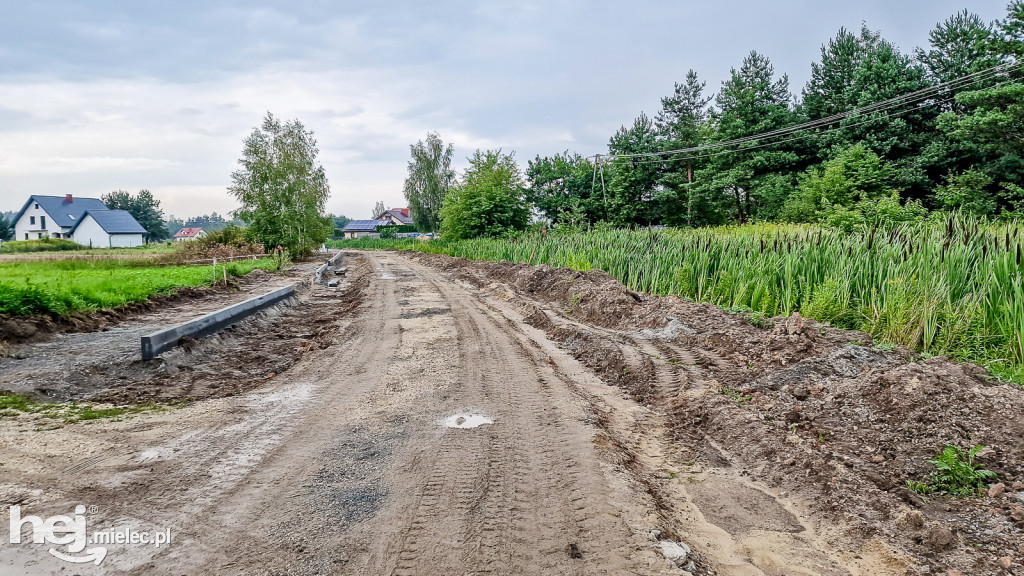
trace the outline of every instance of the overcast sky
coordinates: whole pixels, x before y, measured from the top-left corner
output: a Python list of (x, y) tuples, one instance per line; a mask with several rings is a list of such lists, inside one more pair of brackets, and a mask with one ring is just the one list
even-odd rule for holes
[(693, 2), (688, 0), (405, 1), (350, 2), (342, 1), (59, 1), (19, 2), (3, 0), (0, 21), (0, 210), (18, 210), (30, 194), (98, 196), (115, 189), (151, 189), (168, 215), (189, 216), (216, 211), (223, 214), (237, 207), (225, 190), (246, 138), (268, 110), (285, 119), (297, 118), (315, 132), (332, 191), (328, 211), (368, 219), (375, 201), (404, 207), (402, 188), (410, 145), (433, 130), (455, 145), (458, 166), (477, 148), (515, 149), (519, 162), (568, 149), (588, 155), (606, 150), (608, 136), (642, 112), (656, 113), (661, 98), (693, 67), (713, 92), (752, 48), (770, 57), (778, 73), (789, 73), (792, 91), (799, 93), (822, 46), (842, 26), (857, 29), (863, 21), (906, 51), (927, 43), (927, 35), (937, 22), (967, 7), (989, 20), (1005, 17), (1006, 0), (803, 0)]

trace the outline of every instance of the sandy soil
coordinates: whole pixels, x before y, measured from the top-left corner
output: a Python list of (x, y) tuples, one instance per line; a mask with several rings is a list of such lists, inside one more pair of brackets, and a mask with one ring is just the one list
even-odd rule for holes
[[(864, 335), (837, 332), (799, 319), (779, 319), (764, 329), (710, 307), (630, 293), (605, 275), (391, 253), (348, 254), (349, 273), (339, 289), (312, 288), (292, 310), (272, 313), (166, 357), (159, 369), (117, 368), (105, 373), (124, 377), (100, 387), (87, 378), (65, 377), (64, 394), (118, 401), (191, 399), (185, 407), (111, 421), (60, 425), (26, 416), (0, 419), (0, 506), (22, 504), (23, 514), (70, 514), (76, 504), (95, 507), (86, 514), (90, 529), (172, 530), (170, 546), (112, 545), (101, 566), (67, 564), (33, 543), (0, 546), (0, 574), (634, 574), (808, 575), (1013, 574), (1022, 531), (1013, 522), (1016, 490), (968, 503), (914, 499), (893, 479), (920, 473), (935, 444), (962, 439), (901, 401), (945, 397), (970, 404), (951, 421), (994, 447), (987, 464), (1010, 482), (1019, 474), (1020, 425), (997, 418), (1024, 406), (1019, 390), (985, 383), (973, 368), (936, 361), (922, 364), (871, 349)], [(91, 351), (63, 348), (80, 373), (111, 363)], [(493, 422), (470, 428), (448, 428), (461, 417), (485, 416)], [(11, 372), (0, 364), (0, 388)]]

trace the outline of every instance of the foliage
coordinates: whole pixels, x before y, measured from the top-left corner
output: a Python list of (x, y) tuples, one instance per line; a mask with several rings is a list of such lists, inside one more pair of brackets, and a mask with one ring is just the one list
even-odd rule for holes
[(123, 210), (129, 212), (135, 219), (147, 232), (147, 242), (158, 242), (170, 236), (163, 218), (163, 214), (159, 207), (161, 202), (156, 199), (149, 190), (143, 189), (134, 195), (126, 191), (117, 190), (102, 196), (102, 200), (107, 207), (112, 210)]
[(978, 215), (986, 215), (994, 213), (997, 207), (995, 198), (985, 190), (992, 184), (992, 179), (980, 171), (973, 169), (958, 175), (952, 174), (947, 176), (946, 184), (938, 187), (936, 191), (936, 198), (942, 206), (948, 209), (961, 209), (967, 212)]
[(951, 496), (977, 496), (985, 493), (987, 482), (995, 481), (997, 477), (995, 473), (988, 470), (981, 469), (975, 458), (985, 447), (976, 445), (965, 453), (960, 447), (947, 445), (942, 452), (933, 460), (928, 461), (937, 468), (929, 482), (908, 481), (908, 486), (915, 491), (925, 494), (932, 493), (939, 493)]
[[(610, 165), (610, 178), (607, 184), (607, 220), (616, 225), (622, 226), (650, 224), (658, 216), (653, 203), (659, 180), (660, 163), (649, 158), (638, 159), (621, 157), (615, 157)], [(635, 154), (655, 152), (659, 150), (658, 132), (650, 118), (642, 113), (630, 127), (623, 126), (609, 140), (609, 152), (613, 154)]]
[(420, 231), (434, 232), (440, 229), (440, 214), (445, 198), (455, 182), (455, 173), (452, 168), (453, 144), (445, 146), (439, 135), (435, 132), (427, 133), (426, 142), (420, 141), (410, 146), (411, 158), (408, 165), (408, 175), (405, 181), (403, 191), (408, 202), (414, 222)]
[(253, 239), (269, 246), (281, 245), (294, 255), (305, 255), (321, 245), (333, 229), (331, 222), (322, 215), (330, 190), (324, 170), (317, 159), (318, 148), (312, 131), (307, 130), (299, 120), (283, 122), (268, 113), (261, 126), (256, 128), (245, 141), (239, 169), (231, 174), (232, 184), (228, 191), (242, 204), (236, 215), (247, 223), (249, 233)]
[(522, 177), (513, 156), (490, 150), (483, 152), (478, 150), (469, 159), (470, 165), (466, 170), (460, 183), (451, 189), (441, 210), (443, 236), (454, 240), (479, 236), (503, 237), (525, 228), (529, 222), (529, 211), (524, 197)]
[(528, 202), (538, 210), (549, 222), (556, 225), (561, 224), (577, 227), (601, 220), (605, 217), (604, 205), (600, 190), (595, 184), (596, 174), (594, 164), (581, 155), (567, 152), (548, 157), (538, 157), (528, 162), (526, 173), (527, 188), (525, 192)]
[[(571, 151), (535, 158), (526, 169), (526, 198), (545, 224), (573, 228), (603, 226), (701, 226), (768, 221), (817, 222), (848, 231), (921, 220), (928, 210), (959, 210), (1013, 220), (1024, 207), (1024, 52), (1024, 0), (1012, 0), (1004, 20), (988, 22), (964, 9), (934, 26), (927, 46), (906, 53), (865, 24), (858, 30), (842, 29), (822, 47), (799, 102), (792, 97), (787, 74), (777, 73), (768, 57), (756, 51), (750, 52), (714, 95), (705, 95), (706, 86), (691, 69), (662, 101), (653, 118), (642, 112), (608, 138), (608, 153), (597, 155), (596, 164)], [(438, 138), (431, 159), (445, 151)], [(815, 127), (790, 131), (808, 120)], [(414, 155), (427, 145), (413, 145)]]
[(372, 219), (380, 219), (384, 214), (387, 210), (386, 205), (381, 201), (377, 201), (372, 212)]
[(12, 240), (15, 232), (14, 228), (15, 222), (13, 221), (13, 217), (8, 217), (5, 213), (0, 213), (0, 242), (4, 242)]
[(253, 239), (249, 230), (232, 225), (221, 229), (211, 231), (204, 237), (177, 244), (174, 252), (163, 257), (162, 262), (174, 262), (179, 263), (216, 258), (223, 259), (249, 255), (256, 256), (265, 254), (266, 250), (263, 244)]
[(1001, 64), (1003, 59), (992, 51), (992, 43), (996, 37), (993, 25), (984, 21), (981, 17), (965, 9), (937, 25), (929, 34), (930, 50), (916, 49), (916, 57), (924, 66), (932, 80), (938, 82), (946, 82)]
[(16, 241), (4, 242), (0, 248), (0, 254), (63, 251), (83, 250), (86, 247), (73, 241), (63, 239), (43, 238), (45, 239)]
[(35, 314), (64, 315), (72, 312), (114, 308), (145, 301), (154, 295), (172, 293), (179, 287), (209, 285), (220, 280), (225, 272), (228, 276), (241, 276), (257, 268), (273, 268), (273, 261), (263, 259), (254, 261), (246, 260), (229, 263), (214, 270), (209, 266), (151, 266), (146, 261), (130, 260), (68, 260), (41, 262), (0, 263), (0, 314), (22, 315)]
[(343, 236), (342, 231), (347, 224), (353, 220), (343, 215), (336, 216), (332, 214), (328, 214), (327, 217), (330, 220), (333, 227), (332, 238), (339, 238)]
[(862, 200), (875, 200), (890, 193), (894, 178), (894, 170), (863, 144), (857, 144), (840, 152), (837, 156), (818, 167), (811, 168), (801, 175), (796, 193), (788, 201), (781, 214), (791, 221), (813, 221), (819, 217), (822, 209), (827, 206), (850, 207)]
[[(703, 218), (703, 222), (714, 223), (733, 218), (742, 223), (753, 218), (774, 219), (778, 214), (792, 185), (782, 174), (788, 173), (799, 158), (793, 150), (777, 145), (749, 151), (740, 151), (712, 156), (695, 175), (694, 193), (705, 198), (704, 205), (714, 213), (713, 218)], [(774, 68), (768, 58), (756, 52), (750, 52), (738, 69), (732, 69), (730, 79), (725, 81), (715, 100), (717, 108), (711, 115), (715, 125), (709, 140), (713, 142), (722, 142), (782, 128), (796, 121), (797, 117), (790, 107), (789, 79), (786, 75), (776, 78)]]

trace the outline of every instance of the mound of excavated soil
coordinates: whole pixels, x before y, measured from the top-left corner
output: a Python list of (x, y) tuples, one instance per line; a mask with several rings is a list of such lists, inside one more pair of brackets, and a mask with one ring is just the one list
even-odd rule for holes
[[(1024, 424), (1018, 416), (1024, 408), (1024, 390), (993, 381), (984, 369), (938, 357), (922, 361), (905, 350), (889, 352), (870, 347), (871, 338), (863, 333), (838, 330), (798, 316), (770, 319), (762, 327), (713, 306), (634, 293), (602, 271), (585, 272), (519, 264), (470, 261), (421, 253), (415, 257), (484, 290), (504, 291), (523, 308), (527, 323), (542, 329), (610, 384), (625, 388), (635, 399), (667, 415), (681, 458), (719, 467), (740, 466), (765, 483), (810, 502), (821, 523), (843, 525), (852, 539), (878, 538), (916, 563), (916, 572), (949, 575), (1013, 574), (1024, 555)], [(925, 481), (936, 468), (928, 462), (948, 445), (966, 448), (984, 444), (978, 463), (997, 474), (999, 483), (985, 497), (955, 498), (938, 495), (921, 496), (906, 489), (907, 480)]]

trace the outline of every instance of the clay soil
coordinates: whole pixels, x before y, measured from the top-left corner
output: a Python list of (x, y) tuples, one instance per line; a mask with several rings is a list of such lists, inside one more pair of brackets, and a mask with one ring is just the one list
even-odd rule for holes
[[(341, 287), (304, 289), (300, 300), (144, 364), (128, 351), (101, 353), (93, 346), (68, 346), (71, 334), (12, 345), (0, 366), (0, 386), (51, 398), (119, 403), (189, 401), (160, 412), (73, 425), (28, 415), (0, 419), (0, 506), (23, 504), (24, 514), (68, 514), (75, 504), (91, 505), (90, 528), (171, 529), (175, 540), (167, 547), (113, 546), (101, 566), (75, 567), (30, 544), (0, 546), (0, 574), (350, 574), (582, 574), (811, 575), (1014, 574), (1024, 553), (1024, 471), (1021, 467), (1024, 391), (993, 381), (980, 367), (875, 347), (866, 334), (835, 330), (798, 316), (757, 321), (687, 301), (633, 293), (604, 273), (386, 252), (346, 254), (347, 275)], [(977, 498), (923, 497), (906, 489), (906, 480), (928, 480), (932, 458), (946, 445), (987, 447), (978, 462), (998, 475), (1001, 486)], [(105, 324), (106, 332), (127, 344), (146, 323), (144, 315)], [(494, 420), (475, 429), (445, 428), (446, 418), (477, 414)], [(27, 377), (36, 370), (45, 372), (45, 384)]]

